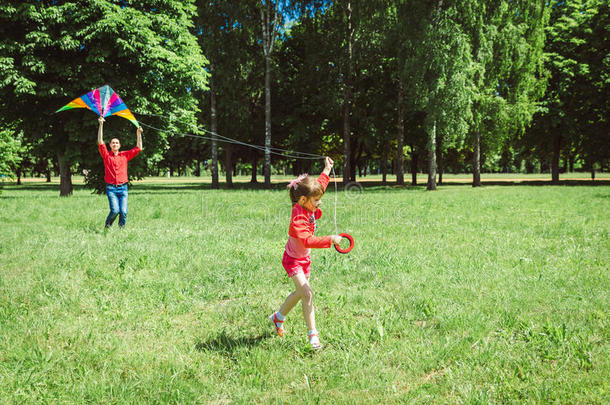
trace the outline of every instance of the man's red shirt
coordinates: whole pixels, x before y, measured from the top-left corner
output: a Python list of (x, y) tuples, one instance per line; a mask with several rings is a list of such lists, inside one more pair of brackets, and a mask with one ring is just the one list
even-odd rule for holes
[(104, 179), (106, 183), (117, 185), (120, 184), (127, 183), (128, 179), (127, 172), (127, 162), (137, 156), (141, 149), (136, 146), (132, 149), (127, 151), (121, 151), (116, 155), (108, 151), (105, 144), (99, 144), (99, 151), (104, 162), (105, 172)]

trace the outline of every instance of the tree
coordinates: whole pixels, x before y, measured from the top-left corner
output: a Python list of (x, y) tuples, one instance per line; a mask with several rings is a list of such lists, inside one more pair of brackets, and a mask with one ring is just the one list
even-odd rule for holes
[[(94, 88), (107, 83), (111, 84), (134, 112), (149, 112), (160, 114), (172, 109), (193, 122), (197, 104), (192, 90), (206, 88), (205, 59), (190, 32), (194, 10), (192, 1), (166, 1), (161, 4), (155, 1), (141, 1), (130, 6), (99, 0), (84, 3), (74, 2), (5, 1), (0, 6), (0, 52), (8, 57), (0, 58), (0, 71), (5, 79), (0, 84), (0, 97), (5, 101), (0, 112), (9, 121), (15, 123), (26, 139), (43, 139), (45, 149), (54, 151), (58, 159), (60, 171), (60, 196), (71, 195), (71, 166), (76, 162), (101, 169), (95, 146), (95, 117), (88, 111), (54, 114), (55, 110), (70, 100)], [(145, 134), (147, 154), (160, 150), (165, 144), (165, 134), (150, 131)], [(125, 131), (130, 123), (111, 120), (106, 136)], [(90, 133), (92, 137), (84, 138), (82, 133)], [(136, 165), (145, 163), (143, 158)]]
[(593, 169), (593, 162), (600, 161), (609, 156), (610, 130), (608, 126), (609, 104), (608, 98), (610, 81), (608, 51), (610, 44), (608, 29), (608, 2), (575, 0), (568, 2), (558, 1), (552, 2), (550, 22), (546, 32), (548, 40), (545, 46), (546, 66), (550, 76), (548, 87), (534, 122), (526, 137), (522, 141), (525, 148), (535, 149), (544, 156), (550, 156), (552, 181), (556, 185), (559, 181), (559, 167), (561, 151), (571, 148), (580, 155), (589, 171)]
[[(235, 117), (245, 120), (248, 113), (248, 103), (243, 100), (249, 93), (245, 90), (249, 82), (258, 82), (250, 77), (258, 67), (251, 62), (256, 59), (255, 40), (257, 38), (259, 18), (256, 4), (252, 2), (213, 2), (205, 0), (197, 1), (198, 16), (195, 31), (202, 49), (209, 59), (210, 82), (209, 101), (204, 103), (210, 112), (209, 119), (212, 141), (211, 151), (212, 159), (212, 188), (218, 188), (218, 143), (227, 144), (218, 140), (216, 134), (227, 129), (227, 125), (236, 121)], [(232, 148), (224, 148), (226, 162), (232, 167)], [(231, 171), (227, 170), (227, 184), (232, 185)], [(244, 138), (243, 131), (238, 131), (237, 138)]]
[(598, 162), (601, 166), (606, 168), (610, 167), (610, 23), (610, 5), (607, 1), (587, 2), (588, 10), (584, 13), (587, 17), (585, 27), (580, 27), (585, 30), (584, 40), (587, 45), (584, 49), (583, 58), (589, 67), (585, 88), (585, 94), (583, 106), (584, 127), (581, 150), (585, 158), (588, 167), (594, 177), (594, 163)]
[(437, 131), (441, 131), (447, 136), (463, 137), (468, 127), (471, 99), (470, 44), (458, 19), (457, 7), (461, 2), (446, 2), (439, 0), (431, 7), (417, 8), (417, 5), (410, 4), (408, 8), (403, 8), (404, 13), (411, 11), (412, 18), (418, 18), (420, 22), (414, 21), (414, 24), (424, 24), (421, 38), (414, 36), (407, 40), (414, 41), (406, 47), (413, 50), (414, 56), (405, 61), (405, 77), (412, 81), (413, 95), (417, 108), (425, 113), (424, 125), (428, 138), (427, 146), (428, 154), (428, 177), (427, 190), (436, 190), (436, 153)]
[(548, 9), (544, 2), (512, 1), (508, 0), (494, 3), (476, 2), (472, 4), (465, 2), (462, 12), (466, 30), (472, 42), (473, 86), (472, 120), (470, 124), (469, 140), (473, 148), (473, 187), (480, 186), (481, 154), (482, 147), (490, 153), (498, 149), (509, 135), (523, 131), (529, 122), (536, 108), (536, 103), (544, 90), (546, 82), (542, 62), (542, 47), (544, 43), (544, 30), (548, 17)]
[(22, 159), (21, 155), (22, 149), (20, 137), (16, 135), (12, 129), (8, 128), (0, 129), (0, 182), (4, 181), (5, 178), (9, 178), (16, 175), (16, 169)]
[[(336, 140), (340, 124), (339, 91), (336, 84), (336, 61), (328, 55), (335, 55), (336, 43), (331, 36), (337, 34), (329, 32), (330, 21), (323, 11), (313, 5), (302, 10), (300, 19), (294, 22), (286, 32), (278, 52), (278, 78), (276, 82), (277, 94), (274, 100), (280, 100), (274, 106), (276, 121), (275, 137), (279, 145), (283, 145), (287, 149), (308, 153), (338, 155)], [(292, 170), (295, 175), (308, 171), (311, 160), (305, 159), (295, 159)], [(324, 139), (329, 142), (324, 146)]]
[(261, 0), (260, 12), (262, 39), (261, 44), (265, 62), (265, 158), (264, 171), (265, 187), (270, 187), (271, 163), (271, 70), (273, 49), (278, 35), (283, 25), (283, 20), (286, 12), (287, 2), (280, 0)]

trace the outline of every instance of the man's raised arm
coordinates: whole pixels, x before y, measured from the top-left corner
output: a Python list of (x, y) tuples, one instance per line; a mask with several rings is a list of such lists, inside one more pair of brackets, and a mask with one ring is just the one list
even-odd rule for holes
[(103, 145), (105, 144), (103, 140), (103, 124), (105, 120), (104, 119), (101, 115), (98, 119), (99, 124), (98, 133), (98, 145)]
[(141, 126), (137, 129), (137, 139), (136, 146), (141, 150), (143, 149), (142, 138), (142, 132), (143, 130)]

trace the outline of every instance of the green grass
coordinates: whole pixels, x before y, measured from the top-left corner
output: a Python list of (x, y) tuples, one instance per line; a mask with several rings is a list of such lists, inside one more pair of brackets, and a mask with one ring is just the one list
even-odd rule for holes
[[(286, 318), (287, 338), (274, 337), (267, 316), (280, 305), (292, 286), (280, 264), (291, 210), (286, 191), (236, 190), (209, 191), (186, 185), (143, 184), (130, 188), (128, 228), (102, 231), (108, 200), (79, 188), (71, 198), (59, 198), (56, 185), (7, 186), (0, 197), (0, 402), (7, 403), (363, 403), (503, 403), (508, 402), (607, 403), (610, 396), (609, 306), (610, 276), (610, 186), (487, 187), (447, 186), (433, 193), (420, 188), (370, 187), (360, 193), (339, 193), (337, 219), (340, 231), (349, 231), (356, 239), (355, 251), (345, 256), (330, 249), (313, 251), (312, 279), (317, 322), (325, 349), (314, 354), (308, 350), (300, 305)], [(333, 233), (333, 185), (324, 199), (324, 215), (319, 222), (319, 234)]]

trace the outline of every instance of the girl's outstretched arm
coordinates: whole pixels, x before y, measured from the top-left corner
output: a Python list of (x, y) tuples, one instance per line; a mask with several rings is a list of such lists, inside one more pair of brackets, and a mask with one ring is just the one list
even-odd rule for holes
[(329, 175), (332, 167), (333, 167), (334, 163), (334, 162), (331, 158), (327, 156), (325, 159), (325, 167), (323, 171), (324, 174)]

